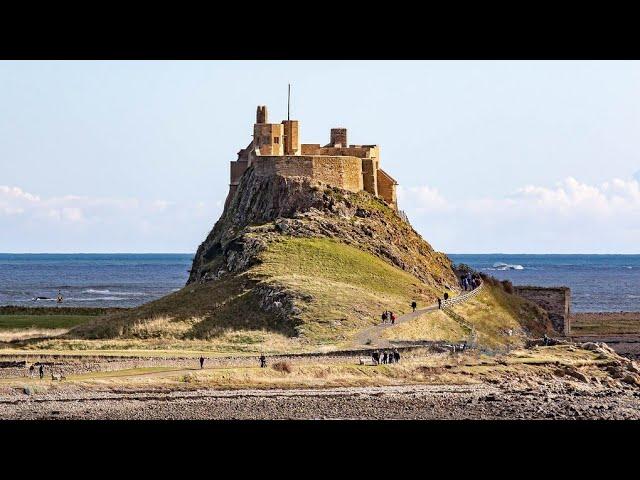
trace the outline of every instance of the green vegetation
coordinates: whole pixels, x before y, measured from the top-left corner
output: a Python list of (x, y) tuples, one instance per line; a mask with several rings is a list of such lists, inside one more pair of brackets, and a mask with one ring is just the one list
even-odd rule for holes
[(264, 252), (261, 264), (253, 269), (254, 275), (300, 293), (307, 301), (297, 301), (296, 305), (301, 311), (300, 316), (304, 323), (302, 327), (306, 337), (322, 343), (343, 340), (356, 331), (377, 323), (381, 311), (391, 309), (399, 314), (408, 311), (412, 298), (422, 303), (433, 303), (436, 293), (426, 294), (421, 292), (431, 291), (415, 277), (371, 254), (337, 241), (325, 238), (307, 238), (281, 237)]
[(0, 330), (36, 328), (41, 329), (68, 329), (84, 323), (96, 317), (93, 315), (68, 315), (60, 314), (54, 315), (50, 314), (40, 315), (18, 315), (0, 315)]

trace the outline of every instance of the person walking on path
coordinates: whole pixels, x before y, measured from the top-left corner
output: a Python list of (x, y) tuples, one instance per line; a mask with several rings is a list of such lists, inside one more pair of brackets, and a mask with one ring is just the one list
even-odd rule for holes
[(373, 360), (375, 365), (378, 365), (379, 363), (380, 358), (380, 354), (377, 350), (372, 353), (372, 358)]
[(412, 301), (411, 306), (413, 312), (415, 312), (417, 305), (416, 301)]
[(44, 375), (44, 366), (41, 364), (39, 367), (39, 375), (40, 379), (43, 379)]
[(264, 354), (263, 353), (260, 357), (260, 366), (261, 368), (265, 368), (266, 366), (266, 358)]
[(203, 369), (204, 362), (205, 360), (203, 356), (201, 356), (199, 360), (200, 364), (200, 368)]
[(394, 349), (393, 356), (394, 358), (394, 362), (397, 363), (400, 361), (400, 355), (397, 349)]
[(390, 312), (390, 314), (391, 324), (394, 325), (395, 323), (396, 317), (394, 313), (392, 312)]

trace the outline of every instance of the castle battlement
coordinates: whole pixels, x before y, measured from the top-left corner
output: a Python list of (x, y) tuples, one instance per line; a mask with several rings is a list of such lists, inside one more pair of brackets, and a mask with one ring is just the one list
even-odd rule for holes
[(330, 141), (327, 145), (313, 144), (299, 144), (299, 122), (295, 120), (285, 120), (278, 124), (268, 123), (268, 112), (266, 106), (258, 106), (253, 132), (253, 138), (247, 147), (239, 151), (237, 161), (230, 161), (230, 188), (228, 200), (234, 196), (241, 177), (250, 166), (254, 165), (258, 175), (277, 175), (295, 177), (303, 176), (321, 182), (339, 187), (352, 192), (366, 191), (384, 200), (393, 208), (397, 210), (396, 181), (380, 168), (380, 154), (378, 145), (348, 145), (347, 128), (332, 128), (330, 132)]

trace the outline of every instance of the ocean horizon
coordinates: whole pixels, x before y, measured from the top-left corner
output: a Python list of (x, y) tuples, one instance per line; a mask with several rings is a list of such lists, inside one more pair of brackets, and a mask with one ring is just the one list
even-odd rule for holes
[[(133, 307), (159, 298), (183, 287), (188, 279), (193, 253), (0, 253), (0, 305), (42, 306), (54, 304), (58, 291), (64, 296), (64, 306), (121, 307)], [(447, 254), (455, 264), (463, 263), (502, 280), (510, 280), (515, 285), (568, 286), (572, 292), (572, 312), (610, 311), (640, 311), (640, 254)]]

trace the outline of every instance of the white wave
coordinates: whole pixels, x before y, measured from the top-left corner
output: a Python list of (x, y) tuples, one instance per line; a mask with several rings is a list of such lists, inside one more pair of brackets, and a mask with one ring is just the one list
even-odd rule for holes
[(106, 297), (89, 297), (81, 298), (73, 297), (65, 298), (65, 300), (70, 301), (78, 302), (95, 301), (119, 301), (126, 300), (126, 298), (120, 297), (108, 296), (104, 296)]
[(493, 266), (495, 270), (524, 270), (524, 266), (517, 264), (508, 264), (500, 262), (496, 262)]
[(136, 296), (144, 296), (148, 294), (142, 292), (125, 292), (111, 291), (107, 289), (102, 290), (94, 289), (83, 290), (83, 293), (90, 293), (104, 295), (113, 295)]

